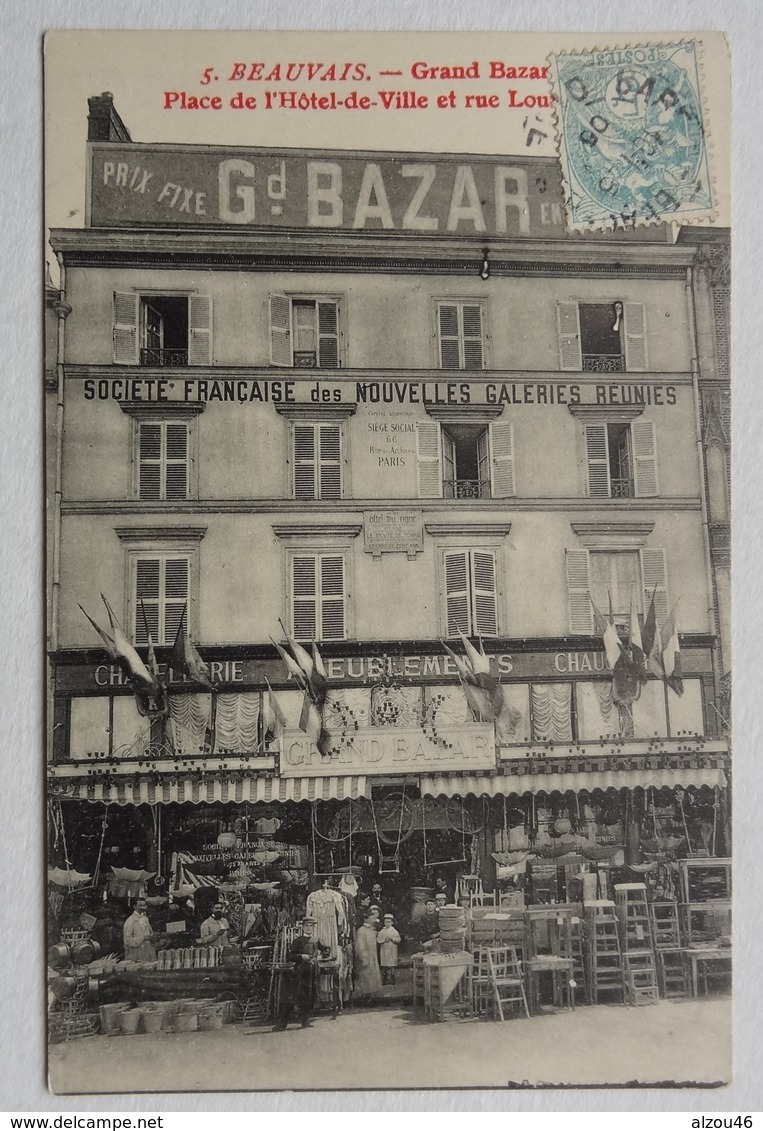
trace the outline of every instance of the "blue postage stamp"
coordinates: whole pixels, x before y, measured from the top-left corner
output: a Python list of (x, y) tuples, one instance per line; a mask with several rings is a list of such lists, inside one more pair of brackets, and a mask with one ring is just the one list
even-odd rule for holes
[(587, 230), (672, 221), (682, 222), (711, 219), (714, 205), (707, 134), (696, 40), (684, 42), (554, 54), (549, 58), (556, 104), (559, 146), (570, 228)]

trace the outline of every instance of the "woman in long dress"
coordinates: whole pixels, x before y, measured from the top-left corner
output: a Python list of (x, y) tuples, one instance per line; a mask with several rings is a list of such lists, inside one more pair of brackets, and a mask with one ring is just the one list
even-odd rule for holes
[(369, 911), (364, 918), (363, 925), (358, 928), (355, 941), (354, 991), (357, 998), (371, 998), (381, 990), (382, 982), (378, 958), (377, 935), (379, 920), (376, 911)]

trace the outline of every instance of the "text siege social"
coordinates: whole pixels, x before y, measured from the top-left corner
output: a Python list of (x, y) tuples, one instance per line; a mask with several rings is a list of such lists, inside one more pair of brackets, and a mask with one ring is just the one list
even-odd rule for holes
[(560, 175), (551, 162), (479, 158), (439, 157), (423, 161), (415, 155), (373, 155), (307, 154), (249, 150), (221, 151), (211, 147), (203, 157), (179, 147), (93, 145), (91, 216), (92, 225), (213, 224), (412, 232), (424, 235), (554, 235), (564, 233)]

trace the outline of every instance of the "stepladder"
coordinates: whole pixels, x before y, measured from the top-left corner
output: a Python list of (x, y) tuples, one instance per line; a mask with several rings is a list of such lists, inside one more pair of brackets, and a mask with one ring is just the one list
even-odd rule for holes
[(586, 928), (587, 988), (589, 1001), (596, 1005), (602, 995), (616, 995), (622, 1002), (624, 993), (624, 977), (619, 928), (614, 902), (607, 900), (593, 900), (585, 904)]
[(654, 954), (651, 949), (638, 950), (628, 950), (623, 953), (626, 999), (628, 1004), (634, 1006), (657, 1003), (659, 996)]

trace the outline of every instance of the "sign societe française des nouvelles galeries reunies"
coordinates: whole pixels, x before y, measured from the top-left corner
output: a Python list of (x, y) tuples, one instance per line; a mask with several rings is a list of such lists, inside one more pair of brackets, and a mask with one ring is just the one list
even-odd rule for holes
[(430, 236), (565, 237), (560, 170), (554, 159), (442, 155), (286, 151), (280, 150), (95, 143), (90, 146), (90, 227), (169, 226), (367, 231)]

